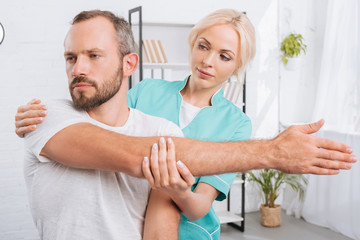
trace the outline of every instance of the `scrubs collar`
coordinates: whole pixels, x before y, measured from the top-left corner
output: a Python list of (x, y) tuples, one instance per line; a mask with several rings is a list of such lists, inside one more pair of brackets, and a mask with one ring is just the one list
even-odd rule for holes
[[(214, 106), (221, 102), (221, 98), (222, 99), (224, 94), (222, 86), (217, 92), (215, 92), (211, 99), (211, 105)], [(180, 92), (183, 90), (187, 83), (190, 78), (191, 75), (187, 76), (183, 82), (183, 84), (179, 85), (179, 87), (178, 91), (180, 95), (181, 97), (181, 93)]]

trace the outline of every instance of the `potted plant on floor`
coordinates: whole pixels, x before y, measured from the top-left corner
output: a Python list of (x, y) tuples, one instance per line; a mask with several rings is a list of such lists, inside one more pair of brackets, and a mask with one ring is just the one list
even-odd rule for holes
[(287, 35), (281, 43), (281, 47), (280, 49), (282, 53), (282, 60), (284, 64), (289, 70), (293, 70), (296, 69), (296, 62), (300, 61), (297, 57), (302, 53), (306, 54), (306, 47), (307, 47), (301, 34), (292, 33), (288, 35)]
[(260, 208), (261, 214), (261, 225), (268, 227), (276, 227), (281, 225), (281, 205), (275, 204), (275, 201), (279, 195), (281, 185), (285, 183), (290, 185), (292, 189), (298, 193), (300, 200), (302, 200), (304, 195), (305, 187), (308, 181), (303, 175), (296, 175), (288, 174), (281, 172), (277, 170), (269, 169), (264, 169), (259, 171), (253, 172), (247, 172), (247, 181), (256, 183), (260, 187), (263, 197), (264, 201)]

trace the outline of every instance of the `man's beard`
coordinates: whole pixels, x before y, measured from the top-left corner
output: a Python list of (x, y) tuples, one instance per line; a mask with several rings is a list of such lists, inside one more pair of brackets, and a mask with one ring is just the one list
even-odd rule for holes
[[(79, 76), (75, 77), (69, 86), (70, 93), (75, 107), (77, 109), (88, 111), (101, 105), (111, 99), (119, 90), (122, 83), (123, 77), (122, 67), (119, 68), (116, 73), (109, 79), (103, 82), (100, 86), (94, 81), (88, 78), (83, 76)], [(85, 93), (80, 91), (75, 94), (73, 88), (75, 84), (81, 82), (90, 84), (94, 87), (96, 91), (94, 95), (88, 98)]]

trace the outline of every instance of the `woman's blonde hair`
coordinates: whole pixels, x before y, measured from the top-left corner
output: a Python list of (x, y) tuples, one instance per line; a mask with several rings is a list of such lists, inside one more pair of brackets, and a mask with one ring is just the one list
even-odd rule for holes
[(252, 24), (248, 18), (245, 14), (232, 9), (220, 9), (210, 14), (201, 20), (194, 26), (190, 32), (188, 39), (190, 48), (190, 52), (193, 48), (196, 40), (200, 33), (209, 28), (215, 25), (224, 24), (229, 24), (239, 34), (240, 40), (239, 54), (239, 59), (238, 68), (234, 71), (233, 75), (237, 76), (243, 72), (246, 68), (248, 64), (253, 58), (255, 54), (256, 49), (255, 34), (255, 30)]

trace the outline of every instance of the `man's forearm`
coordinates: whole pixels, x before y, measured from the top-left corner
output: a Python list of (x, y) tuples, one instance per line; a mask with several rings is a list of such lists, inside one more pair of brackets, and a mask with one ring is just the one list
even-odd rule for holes
[[(160, 137), (133, 137), (120, 134), (106, 130), (88, 123), (78, 123), (70, 126), (62, 130), (50, 139), (43, 149), (42, 154), (65, 165), (76, 168), (95, 169), (110, 171), (120, 171), (136, 177), (143, 177), (141, 166), (144, 157), (149, 156), (152, 145), (158, 141)], [(260, 149), (253, 149), (261, 145), (254, 142), (222, 143), (205, 142), (184, 138), (173, 138), (177, 147), (177, 159), (181, 159), (189, 168), (193, 174), (197, 176), (218, 174), (228, 172), (245, 171), (265, 167), (266, 158), (261, 161), (250, 157), (248, 152), (260, 152)]]
[[(349, 169), (346, 163), (351, 161), (351, 155), (346, 153), (347, 146), (333, 141), (321, 139), (303, 133), (296, 128), (292, 128), (274, 139), (270, 140), (256, 140), (243, 142), (223, 143), (204, 142), (183, 138), (173, 138), (177, 149), (177, 159), (183, 161), (195, 176), (210, 175), (228, 172), (244, 172), (252, 169), (273, 168), (290, 173), (334, 174), (339, 169)], [(141, 166), (144, 157), (149, 156), (152, 144), (158, 142), (159, 137), (136, 137), (126, 136), (97, 127), (88, 123), (78, 123), (70, 126), (62, 130), (50, 139), (43, 149), (42, 154), (65, 165), (76, 168), (97, 169), (111, 171), (120, 171), (136, 177), (143, 177)]]
[(180, 139), (178, 138), (174, 140), (176, 147), (177, 155), (177, 159), (182, 161), (190, 170), (193, 175), (196, 176), (212, 175), (231, 172), (244, 172), (253, 169), (258, 169), (268, 167), (266, 158), (262, 158), (259, 156), (253, 156), (261, 153), (261, 146), (268, 144), (267, 141), (259, 141), (229, 142), (225, 143), (205, 142), (196, 141), (188, 139)]
[(132, 176), (139, 177), (143, 177), (141, 168), (141, 164), (143, 157), (149, 154), (152, 143), (157, 141), (159, 137), (146, 138), (134, 137), (123, 135), (110, 131), (104, 129), (88, 123), (78, 123), (65, 128), (60, 131), (51, 138), (46, 144), (42, 150), (41, 154), (53, 160), (70, 167), (88, 169), (95, 169), (109, 171), (114, 171), (123, 172)]

